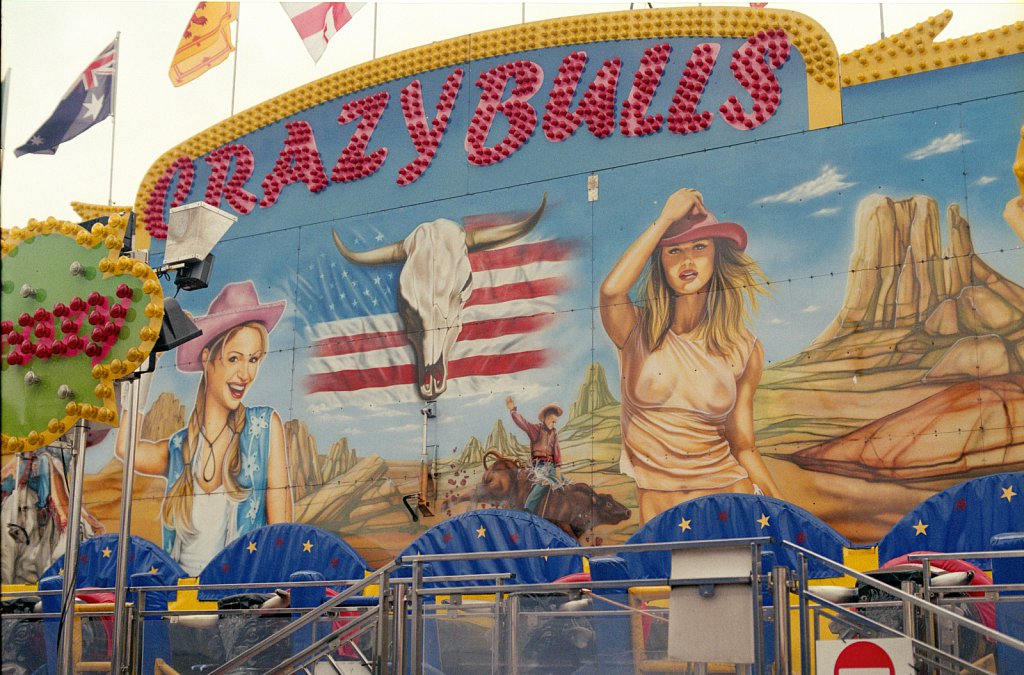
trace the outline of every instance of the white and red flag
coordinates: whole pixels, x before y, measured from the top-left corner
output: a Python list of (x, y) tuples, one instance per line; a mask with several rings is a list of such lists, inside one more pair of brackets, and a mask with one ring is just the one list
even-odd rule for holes
[(330, 39), (351, 19), (354, 14), (366, 4), (357, 2), (282, 2), (281, 5), (291, 20), (313, 60), (317, 62), (324, 52)]

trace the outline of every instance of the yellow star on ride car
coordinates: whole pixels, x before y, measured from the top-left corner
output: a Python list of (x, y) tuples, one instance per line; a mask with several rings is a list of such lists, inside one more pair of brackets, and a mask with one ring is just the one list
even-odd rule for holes
[(770, 519), (767, 515), (762, 513), (760, 518), (755, 522), (758, 522), (762, 530), (770, 525)]
[(1002, 489), (1001, 499), (1005, 499), (1009, 502), (1012, 502), (1012, 498), (1018, 494), (1014, 492), (1012, 485)]
[(102, 552), (104, 558), (109, 558), (111, 555), (112, 551), (109, 547), (105, 547), (101, 552)]
[(257, 551), (257, 546), (254, 541), (253, 543), (252, 541), (247, 545), (247, 551), (251, 554)]
[(913, 526), (915, 532), (915, 536), (922, 535), (926, 535), (926, 531), (929, 525), (923, 523), (922, 520), (919, 519), (917, 524)]
[(480, 528), (476, 530), (477, 536), (478, 538), (482, 538), (485, 536), (486, 532), (486, 528), (482, 525)]
[(692, 529), (690, 524), (693, 521), (682, 518), (678, 526), (681, 528), (682, 532)]
[(311, 552), (313, 545), (309, 539), (307, 539), (307, 540), (303, 545), (303, 551), (306, 552)]

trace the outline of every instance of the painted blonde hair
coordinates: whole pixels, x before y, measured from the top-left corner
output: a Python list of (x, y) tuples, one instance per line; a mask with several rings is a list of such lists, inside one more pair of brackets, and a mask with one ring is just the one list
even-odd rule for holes
[[(712, 276), (702, 293), (706, 293), (706, 312), (696, 330), (696, 336), (705, 340), (708, 352), (722, 357), (741, 345), (736, 335), (741, 327), (749, 329), (752, 314), (758, 307), (758, 295), (769, 295), (766, 278), (756, 263), (730, 239), (714, 238), (715, 254)], [(660, 348), (672, 324), (674, 311), (673, 292), (667, 283), (661, 261), (661, 250), (659, 246), (653, 253), (641, 278), (638, 302), (640, 309), (639, 323), (648, 349), (652, 351)]]
[[(242, 330), (248, 328), (256, 329), (260, 334), (262, 354), (266, 354), (270, 338), (266, 328), (261, 322), (246, 322), (221, 333), (207, 345), (208, 355), (204, 363), (203, 375), (197, 388), (195, 405), (188, 422), (186, 436), (182, 446), (183, 471), (167, 493), (162, 509), (162, 518), (166, 527), (181, 530), (193, 535), (196, 531), (192, 519), (194, 492), (192, 467), (193, 454), (205, 419), (207, 384), (206, 366), (221, 356), (225, 344)], [(240, 485), (237, 478), (241, 470), (240, 438), (245, 426), (245, 405), (240, 403), (237, 409), (228, 413), (227, 425), (232, 434), (222, 467), (222, 480), (225, 491), (231, 499), (239, 502), (245, 499), (250, 491)]]

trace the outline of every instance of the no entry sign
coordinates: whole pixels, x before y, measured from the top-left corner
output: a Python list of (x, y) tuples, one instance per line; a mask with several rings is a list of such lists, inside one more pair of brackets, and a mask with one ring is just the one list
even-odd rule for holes
[(885, 638), (887, 639), (846, 641), (831, 640), (817, 642), (817, 674), (822, 675), (913, 675), (913, 652), (911, 640), (901, 638)]

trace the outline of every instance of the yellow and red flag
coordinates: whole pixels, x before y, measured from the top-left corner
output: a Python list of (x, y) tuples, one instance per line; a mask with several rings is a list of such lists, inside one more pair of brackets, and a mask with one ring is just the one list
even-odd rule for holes
[(172, 60), (169, 76), (174, 86), (180, 86), (195, 79), (210, 69), (225, 61), (234, 49), (231, 39), (231, 23), (238, 18), (238, 2), (199, 2), (189, 21)]

